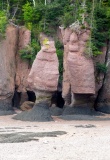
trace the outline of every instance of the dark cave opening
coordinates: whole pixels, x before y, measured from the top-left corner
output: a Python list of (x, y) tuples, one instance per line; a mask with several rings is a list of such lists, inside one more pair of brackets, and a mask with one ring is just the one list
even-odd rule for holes
[(16, 108), (20, 108), (20, 104), (21, 105), (26, 101), (28, 101), (35, 102), (36, 98), (35, 93), (32, 91), (28, 91), (24, 93), (20, 92), (17, 92), (15, 89), (14, 95), (12, 101), (12, 106)]
[(52, 96), (51, 101), (51, 105), (54, 104), (57, 106), (55, 107), (63, 108), (65, 102), (63, 98), (62, 97), (62, 91), (55, 91)]
[(27, 91), (28, 98), (28, 102), (29, 101), (35, 102), (36, 101), (36, 97), (34, 92), (32, 91)]
[[(25, 93), (15, 91), (12, 101), (12, 106), (16, 108), (20, 108), (20, 105), (26, 101), (36, 102), (34, 101), (36, 101), (36, 97), (34, 92), (32, 91), (28, 91)], [(62, 91), (55, 91), (52, 96), (51, 101), (51, 105), (54, 104), (57, 106), (55, 107), (63, 108), (65, 102), (63, 98), (62, 97)]]
[(12, 99), (12, 106), (16, 108), (19, 108), (20, 104), (21, 96), (21, 92), (19, 92), (15, 91), (14, 94), (13, 98)]

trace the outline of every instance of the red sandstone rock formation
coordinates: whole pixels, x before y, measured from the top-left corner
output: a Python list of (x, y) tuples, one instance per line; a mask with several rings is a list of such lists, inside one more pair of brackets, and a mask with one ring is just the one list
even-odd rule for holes
[[(56, 50), (54, 45), (54, 41), (50, 41), (47, 37), (44, 36), (42, 41), (42, 45), (41, 49), (38, 53), (35, 60), (34, 61), (29, 75), (28, 78), (29, 85), (31, 89), (35, 92), (36, 96), (36, 103), (40, 102), (41, 101), (49, 101), (50, 104), (50, 101), (52, 94), (53, 91), (57, 90), (58, 80), (59, 76), (58, 65), (59, 67), (58, 59), (56, 54)], [(43, 43), (44, 41), (44, 45)]]
[(70, 37), (68, 54), (68, 58), (67, 60), (68, 66), (70, 73), (70, 77), (71, 89), (73, 93), (82, 94), (95, 94), (95, 82), (94, 71), (94, 67), (92, 59), (89, 56), (89, 58), (84, 55), (85, 53), (87, 40), (89, 39), (89, 34), (88, 32), (84, 32), (83, 34), (77, 35), (76, 33), (72, 33)]
[[(8, 26), (7, 30), (6, 31), (6, 38), (0, 42), (0, 110), (6, 110), (7, 111), (11, 109), (12, 107), (12, 100), (14, 92), (15, 84), (15, 78), (16, 70), (15, 61), (15, 57), (17, 49), (18, 29), (12, 26)], [(0, 114), (2, 114), (1, 111), (0, 112)]]
[(52, 93), (53, 91), (57, 90), (58, 80), (59, 76), (58, 67), (58, 59), (56, 54), (56, 50), (54, 45), (54, 41), (49, 41), (51, 40), (44, 36), (44, 39), (42, 36), (41, 42), (42, 46), (40, 51), (38, 53), (35, 60), (34, 60), (30, 73), (28, 77), (28, 82), (30, 87), (35, 93), (36, 97), (36, 101), (34, 107), (30, 111), (22, 113), (14, 117), (16, 119), (34, 121), (49, 121), (53, 120), (50, 113), (49, 106), (51, 101)]
[(49, 41), (49, 44), (46, 46), (42, 46), (41, 50), (40, 51), (37, 55), (32, 66), (32, 68), (28, 78), (28, 80), (30, 87), (34, 90), (49, 91), (53, 91), (57, 90), (58, 80), (59, 76), (58, 67), (58, 59), (56, 54), (56, 50), (54, 44), (54, 42), (53, 41)]
[(22, 28), (19, 28), (19, 38), (18, 49), (18, 53), (16, 55), (16, 84), (17, 92), (26, 92), (28, 87), (27, 78), (30, 71), (29, 62), (26, 60), (22, 60), (19, 54), (19, 51), (24, 48), (30, 43), (31, 39), (31, 32), (25, 28), (24, 27), (20, 27)]
[[(86, 48), (87, 42), (89, 38), (90, 31), (88, 30), (83, 31), (83, 29), (79, 34), (75, 32), (74, 31), (73, 33), (71, 29), (67, 29), (63, 30), (63, 29), (61, 30), (63, 39), (64, 47), (64, 60), (63, 67), (64, 65), (63, 82), (63, 96), (66, 101), (68, 100), (67, 96), (71, 94), (71, 92), (75, 94), (95, 94), (95, 84), (94, 67), (93, 62), (91, 58), (86, 56), (85, 52)], [(74, 100), (75, 102), (75, 99)]]

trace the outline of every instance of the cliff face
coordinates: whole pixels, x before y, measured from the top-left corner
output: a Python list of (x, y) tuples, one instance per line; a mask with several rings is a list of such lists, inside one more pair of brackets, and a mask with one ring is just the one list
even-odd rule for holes
[[(63, 65), (64, 69), (63, 74), (63, 89), (62, 95), (65, 100), (65, 105), (75, 106), (79, 106), (79, 107), (83, 106), (87, 106), (87, 108), (91, 107), (95, 109), (96, 110), (101, 111), (106, 113), (110, 113), (110, 92), (109, 86), (110, 79), (109, 73), (110, 50), (110, 45), (109, 43), (107, 47), (107, 43), (103, 48), (102, 46), (102, 53), (104, 53), (93, 58), (90, 57), (85, 53), (87, 45), (87, 42), (89, 38), (90, 31), (88, 30), (84, 31), (80, 31), (80, 33), (76, 34), (78, 33), (73, 32), (68, 28), (66, 29), (61, 29), (62, 39), (64, 46), (64, 56)], [(97, 63), (103, 66), (103, 64), (108, 68), (106, 74), (102, 71), (97, 69)]]
[(11, 26), (10, 25), (7, 29), (6, 34), (6, 39), (1, 41), (0, 44), (0, 110), (11, 110), (12, 108), (12, 99), (14, 94), (15, 84), (16, 67), (16, 64), (15, 57), (17, 49), (18, 33), (18, 29)]
[[(41, 37), (41, 51), (38, 53), (31, 69), (28, 62), (20, 58), (19, 51), (25, 47), (30, 43), (31, 39), (31, 32), (23, 27), (17, 28), (12, 26), (8, 26), (6, 33), (6, 38), (1, 40), (0, 45), (0, 114), (7, 114), (3, 111), (9, 111), (8, 114), (10, 114), (12, 109), (12, 100), (13, 98), (15, 108), (18, 104), (22, 103), (28, 99), (27, 91), (34, 91), (37, 97), (41, 96), (43, 98), (48, 93), (50, 94), (46, 96), (51, 97), (51, 93), (57, 89), (58, 79), (59, 75), (58, 68), (58, 60), (56, 54), (56, 49), (54, 45), (54, 41), (51, 39), (49, 39), (48, 44), (43, 45), (43, 40)], [(64, 47), (63, 65), (64, 69), (63, 74), (63, 82), (62, 95), (65, 100), (65, 105), (69, 106), (82, 106), (86, 105), (88, 107), (95, 106), (95, 109), (105, 112), (110, 113), (110, 84), (109, 86), (110, 78), (109, 74), (110, 70), (109, 64), (110, 54), (110, 44), (102, 49), (103, 54), (93, 58), (88, 57), (85, 53), (86, 45), (89, 38), (90, 30), (82, 30), (79, 34), (74, 31), (74, 32), (69, 28), (61, 30), (60, 38), (62, 34), (62, 40)], [(101, 63), (101, 64), (105, 63), (108, 68), (107, 73), (98, 72), (96, 66), (97, 62)], [(16, 93), (17, 96), (14, 96), (14, 93)], [(29, 89), (29, 85), (31, 86)], [(20, 94), (20, 96), (17, 95)]]
[(18, 33), (18, 47), (16, 57), (16, 71), (15, 86), (15, 93), (14, 106), (16, 107), (22, 104), (23, 102), (28, 101), (28, 93), (27, 95), (28, 85), (27, 78), (31, 68), (29, 64), (29, 62), (30, 61), (21, 59), (19, 52), (29, 44), (31, 40), (31, 32), (27, 29), (24, 27), (20, 27)]
[(110, 43), (109, 41), (108, 46), (105, 50), (106, 50), (105, 55), (106, 55), (105, 58), (105, 63), (107, 68), (107, 72), (104, 74), (103, 75), (103, 79), (102, 83), (103, 81), (102, 86), (100, 92), (98, 94), (97, 102), (96, 106), (96, 110), (106, 113), (110, 113)]
[(64, 69), (63, 76), (63, 94), (62, 94), (65, 100), (65, 105), (66, 105), (70, 104), (70, 101), (68, 104), (68, 97), (71, 99), (71, 105), (73, 106), (77, 104), (81, 105), (82, 104), (89, 103), (89, 98), (90, 96), (95, 94), (95, 82), (94, 67), (92, 58), (91, 58), (85, 54), (86, 46), (87, 42), (89, 38), (90, 31), (88, 30), (84, 31), (82, 30), (80, 34), (78, 34), (70, 29), (68, 28), (69, 29), (61, 30), (64, 47), (64, 58), (63, 65)]
[[(19, 50), (27, 45), (30, 41), (30, 35), (31, 35), (29, 31), (25, 29), (13, 27), (14, 26), (8, 26), (7, 30), (6, 31), (6, 37), (5, 39), (1, 39), (0, 46), (0, 111), (1, 109), (0, 114), (7, 114), (11, 114), (12, 106), (12, 100), (14, 95), (15, 89), (16, 87), (17, 92), (22, 92), (26, 91), (27, 83), (26, 84), (27, 77), (29, 73), (28, 62), (26, 62), (22, 60), (21, 59), (18, 52), (19, 52)], [(5, 111), (9, 111), (6, 113), (5, 112)]]
[(16, 84), (15, 82), (16, 87), (16, 91), (19, 92), (27, 92), (28, 85), (27, 80), (28, 75), (30, 71), (29, 62), (26, 60), (22, 60), (19, 54), (19, 51), (24, 48), (30, 43), (31, 39), (31, 32), (25, 28), (24, 27), (20, 27), (22, 28), (19, 28), (18, 37), (19, 37), (18, 42), (18, 48), (16, 56)]

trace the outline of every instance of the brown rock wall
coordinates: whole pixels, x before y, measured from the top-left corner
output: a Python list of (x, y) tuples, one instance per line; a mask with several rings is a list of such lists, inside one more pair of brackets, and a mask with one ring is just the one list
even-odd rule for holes
[(12, 109), (12, 99), (14, 92), (15, 84), (15, 80), (16, 68), (15, 57), (17, 49), (18, 33), (18, 29), (12, 26), (8, 26), (7, 30), (6, 31), (6, 38), (0, 42), (0, 109), (3, 110), (8, 110)]

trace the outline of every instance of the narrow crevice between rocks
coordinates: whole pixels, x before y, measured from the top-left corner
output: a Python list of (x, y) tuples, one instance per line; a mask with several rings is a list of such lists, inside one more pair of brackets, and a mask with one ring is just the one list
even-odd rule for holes
[(21, 93), (22, 92), (17, 92), (15, 89), (14, 95), (12, 101), (12, 107), (19, 108), (21, 107), (19, 107), (20, 105)]
[(64, 104), (65, 102), (63, 98), (62, 97), (62, 91), (60, 90), (61, 91), (58, 90), (54, 92), (52, 96), (51, 101), (50, 112), (52, 116), (58, 116), (62, 115), (64, 108)]
[[(104, 73), (104, 76), (102, 85), (98, 92), (97, 96), (94, 103), (94, 108), (97, 112), (98, 110), (97, 111), (98, 104), (100, 97), (101, 94), (104, 86), (107, 73), (108, 72)], [(108, 56), (110, 48), (110, 41), (108, 39), (107, 44), (107, 49), (105, 59), (105, 64), (107, 64), (108, 60)]]
[(52, 96), (51, 101), (51, 105), (54, 104), (58, 107), (61, 108), (65, 107), (64, 106), (64, 99), (62, 97), (62, 92), (60, 91), (55, 91)]
[[(19, 104), (21, 95), (22, 94), (18, 93), (16, 89), (17, 89), (16, 84), (17, 83), (15, 83), (15, 87), (14, 94), (12, 100), (12, 107), (14, 107), (19, 108)], [(16, 45), (15, 58), (15, 66), (17, 69), (17, 61), (16, 57), (18, 53), (18, 51), (19, 45), (18, 47), (19, 41), (19, 26), (13, 25), (12, 23), (13, 26), (17, 28), (17, 41)], [(17, 82), (16, 81), (16, 71), (15, 73), (14, 82)]]

